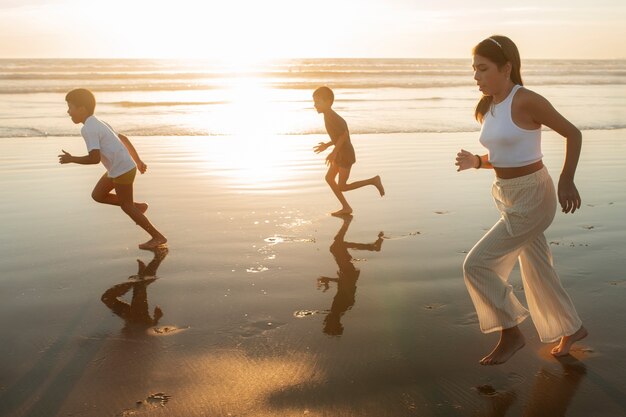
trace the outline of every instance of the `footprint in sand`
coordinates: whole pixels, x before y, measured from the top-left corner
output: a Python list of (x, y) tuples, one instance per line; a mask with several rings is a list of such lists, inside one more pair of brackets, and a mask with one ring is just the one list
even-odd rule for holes
[(493, 396), (497, 395), (498, 391), (495, 390), (491, 385), (485, 384), (486, 385), (482, 385), (474, 387), (474, 388), (480, 395), (489, 396)]
[[(550, 241), (549, 244), (552, 245), (558, 246), (563, 245), (567, 245), (570, 247), (577, 247), (575, 246), (582, 247), (587, 247), (590, 245), (587, 243), (582, 243), (576, 244), (575, 242), (571, 242), (568, 244), (564, 242), (554, 241)], [(590, 227), (593, 228), (593, 226)]]
[(279, 322), (269, 319), (260, 319), (262, 320), (251, 321), (240, 326), (234, 333), (239, 335), (240, 337), (247, 338), (258, 336), (263, 334), (270, 330), (274, 330), (280, 327), (285, 325), (286, 323)]
[(383, 239), (388, 240), (395, 240), (407, 238), (407, 237), (416, 236), (421, 234), (421, 232), (417, 231), (413, 231), (415, 232), (408, 232), (410, 233), (396, 235), (390, 234), (385, 233), (383, 236), (379, 236)]
[(162, 392), (158, 392), (149, 395), (146, 399), (137, 401), (135, 404), (135, 409), (128, 409), (124, 410), (116, 415), (115, 417), (128, 417), (147, 414), (151, 414), (155, 407), (164, 407), (171, 397), (171, 396), (166, 394)]
[(170, 325), (168, 326), (163, 326), (153, 327), (148, 330), (148, 334), (154, 336), (167, 336), (175, 334), (183, 331), (189, 329), (189, 326), (185, 327), (181, 327)]
[(435, 214), (441, 215), (450, 214), (450, 212), (446, 210), (441, 210), (439, 211), (434, 211)]
[(152, 394), (144, 401), (148, 404), (158, 406), (164, 406), (168, 401), (172, 397), (161, 392), (158, 393)]
[(318, 310), (299, 310), (293, 313), (294, 317), (299, 318), (309, 317), (320, 313), (320, 311)]
[(482, 397), (488, 402), (488, 406), (490, 410), (486, 415), (494, 415), (503, 416), (510, 407), (516, 400), (518, 395), (513, 391), (498, 391), (490, 385), (483, 385), (472, 388)]
[(446, 304), (436, 303), (429, 303), (431, 304), (424, 305), (423, 308), (427, 310), (436, 310), (442, 308), (446, 306)]

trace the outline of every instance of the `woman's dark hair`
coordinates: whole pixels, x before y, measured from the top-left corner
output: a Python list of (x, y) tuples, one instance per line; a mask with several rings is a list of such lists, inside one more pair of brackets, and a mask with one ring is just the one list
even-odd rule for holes
[[(477, 44), (472, 51), (473, 55), (478, 55), (487, 59), (496, 64), (499, 69), (508, 63), (512, 64), (510, 78), (514, 84), (523, 85), (521, 74), (521, 61), (519, 52), (514, 42), (507, 37), (499, 35), (494, 35)], [(484, 116), (490, 109), (492, 105), (493, 97), (484, 95), (479, 101), (476, 106), (475, 113), (476, 120), (482, 123)]]

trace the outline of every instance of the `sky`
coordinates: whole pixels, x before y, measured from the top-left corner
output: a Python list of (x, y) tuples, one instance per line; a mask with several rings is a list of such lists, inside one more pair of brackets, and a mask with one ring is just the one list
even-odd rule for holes
[(279, 58), (334, 57), (427, 58), (465, 58), (476, 43), (492, 34), (503, 34), (514, 40), (524, 58), (565, 59), (626, 59), (626, 0), (521, 0), (517, 2), (505, 2), (466, 0), (153, 0), (0, 0), (0, 58), (203, 58), (249, 61)]

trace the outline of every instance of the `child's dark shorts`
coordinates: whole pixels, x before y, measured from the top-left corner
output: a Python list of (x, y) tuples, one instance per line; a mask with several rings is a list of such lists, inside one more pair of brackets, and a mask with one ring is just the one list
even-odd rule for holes
[(335, 159), (335, 164), (342, 168), (349, 168), (356, 162), (356, 158), (354, 149), (352, 145), (353, 144), (349, 144), (345, 146), (339, 151), (338, 151), (337, 155)]
[(113, 183), (118, 184), (126, 185), (133, 184), (136, 174), (137, 170), (138, 169), (134, 168), (129, 171), (117, 177), (109, 177), (107, 172), (104, 173), (103, 177), (110, 179)]

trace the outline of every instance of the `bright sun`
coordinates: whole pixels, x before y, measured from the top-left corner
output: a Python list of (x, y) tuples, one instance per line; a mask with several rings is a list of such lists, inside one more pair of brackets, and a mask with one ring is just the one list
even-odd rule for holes
[[(200, 115), (192, 123), (198, 126), (205, 125), (206, 129), (223, 132), (224, 136), (212, 137), (202, 142), (196, 150), (207, 172), (225, 177), (230, 187), (253, 192), (278, 192), (294, 180), (297, 171), (292, 168), (294, 163), (302, 163), (311, 158), (311, 152), (292, 136), (281, 135), (281, 131), (293, 129), (293, 125), (302, 124), (302, 118), (318, 116), (312, 109), (290, 108), (291, 102), (280, 99), (281, 91), (267, 86), (266, 81), (242, 67), (240, 71), (231, 71), (235, 74), (221, 93), (226, 103), (208, 114)], [(308, 98), (308, 92), (303, 92)]]

